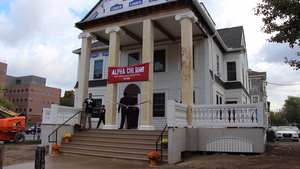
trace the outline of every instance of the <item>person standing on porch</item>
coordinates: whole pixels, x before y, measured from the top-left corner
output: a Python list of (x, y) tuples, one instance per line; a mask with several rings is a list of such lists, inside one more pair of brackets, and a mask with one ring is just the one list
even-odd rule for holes
[(89, 98), (88, 98), (84, 101), (83, 105), (86, 106), (85, 111), (83, 117), (83, 125), (81, 129), (86, 129), (86, 118), (88, 118), (89, 126), (88, 130), (89, 129), (91, 129), (91, 118), (93, 110), (93, 109), (95, 106), (95, 102), (93, 98), (92, 99), (92, 95), (93, 94), (89, 93)]
[(133, 128), (136, 129), (138, 128), (138, 124), (139, 112), (139, 108), (137, 107), (133, 107), (133, 111), (132, 111), (134, 118)]
[(102, 105), (100, 110), (99, 111), (99, 120), (97, 126), (98, 129), (101, 123), (102, 120), (104, 125), (105, 125), (105, 116), (106, 110), (105, 109), (105, 105)]
[(130, 125), (131, 119), (131, 115), (132, 111), (131, 107), (128, 107), (132, 105), (132, 103), (133, 103), (131, 98), (129, 97), (127, 92), (124, 92), (124, 97), (121, 98), (119, 103), (122, 104), (118, 106), (118, 113), (120, 113), (120, 108), (121, 110), (121, 124), (119, 129), (123, 129), (124, 124), (125, 120), (126, 117), (127, 123), (127, 129), (131, 129), (131, 123)]

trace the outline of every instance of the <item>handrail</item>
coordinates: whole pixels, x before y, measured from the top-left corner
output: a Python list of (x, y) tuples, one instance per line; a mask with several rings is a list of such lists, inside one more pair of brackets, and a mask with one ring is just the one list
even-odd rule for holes
[(160, 149), (161, 152), (161, 162), (163, 159), (163, 152), (162, 145), (159, 150), (158, 147), (158, 142), (159, 140), (161, 144), (163, 139), (163, 134), (166, 128), (167, 128), (167, 123), (166, 125), (162, 131), (159, 137), (156, 142), (156, 151), (159, 151)]
[[(57, 130), (60, 128), (70, 120), (77, 115), (82, 112), (83, 112), (85, 111), (80, 111), (76, 113), (62, 124), (58, 127), (51, 133), (48, 135), (48, 142), (50, 143), (55, 142), (57, 146)], [(50, 137), (55, 131), (56, 135), (55, 141), (51, 141), (50, 138)]]

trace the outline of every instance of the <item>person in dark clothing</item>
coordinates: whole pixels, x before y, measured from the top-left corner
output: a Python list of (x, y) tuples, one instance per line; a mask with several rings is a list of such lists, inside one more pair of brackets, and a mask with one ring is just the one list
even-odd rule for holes
[(99, 120), (97, 126), (98, 129), (101, 123), (102, 120), (104, 125), (105, 125), (105, 116), (106, 110), (105, 109), (105, 105), (102, 105), (100, 110), (99, 111)]
[(118, 113), (120, 113), (120, 108), (121, 110), (121, 124), (119, 129), (123, 129), (124, 124), (125, 120), (126, 117), (127, 120), (127, 129), (131, 129), (131, 125), (130, 124), (131, 120), (131, 116), (132, 108), (130, 107), (126, 107), (129, 106), (134, 105), (131, 103), (133, 103), (131, 98), (130, 98), (126, 92), (124, 92), (124, 98), (123, 96), (120, 100), (120, 104), (122, 104), (118, 106)]
[(93, 111), (94, 106), (95, 108), (95, 102), (93, 98), (92, 99), (92, 95), (93, 94), (89, 93), (89, 98), (86, 99), (83, 104), (84, 105), (86, 106), (85, 111), (83, 115), (83, 125), (81, 129), (87, 129), (85, 128), (86, 124), (86, 118), (88, 118), (89, 126), (88, 130), (89, 129), (91, 129), (91, 118)]
[(136, 129), (138, 128), (138, 122), (139, 112), (139, 108), (137, 107), (133, 107), (133, 111), (132, 111), (134, 118), (133, 128)]

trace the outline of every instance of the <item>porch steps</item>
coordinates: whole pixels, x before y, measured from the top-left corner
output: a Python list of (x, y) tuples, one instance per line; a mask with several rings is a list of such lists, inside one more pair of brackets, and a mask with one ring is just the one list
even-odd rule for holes
[[(127, 129), (119, 130), (113, 130), (93, 129), (89, 129), (91, 130), (76, 131), (70, 139), (69, 143), (62, 142), (59, 152), (64, 153), (86, 155), (104, 157), (135, 160), (148, 161), (147, 154), (152, 151), (156, 151), (156, 141), (163, 130), (125, 130)], [(163, 150), (163, 161), (167, 162), (168, 156), (168, 150)], [(163, 139), (168, 138), (168, 131), (164, 131)], [(159, 150), (158, 152), (160, 155), (161, 153)], [(160, 147), (160, 143), (158, 146)]]

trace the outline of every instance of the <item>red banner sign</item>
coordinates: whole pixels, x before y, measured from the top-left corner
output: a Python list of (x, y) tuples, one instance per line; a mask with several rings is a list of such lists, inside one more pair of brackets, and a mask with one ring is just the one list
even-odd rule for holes
[(110, 83), (128, 82), (139, 81), (148, 81), (149, 77), (149, 63), (143, 63), (138, 65), (123, 67), (108, 67), (108, 77), (107, 82)]

